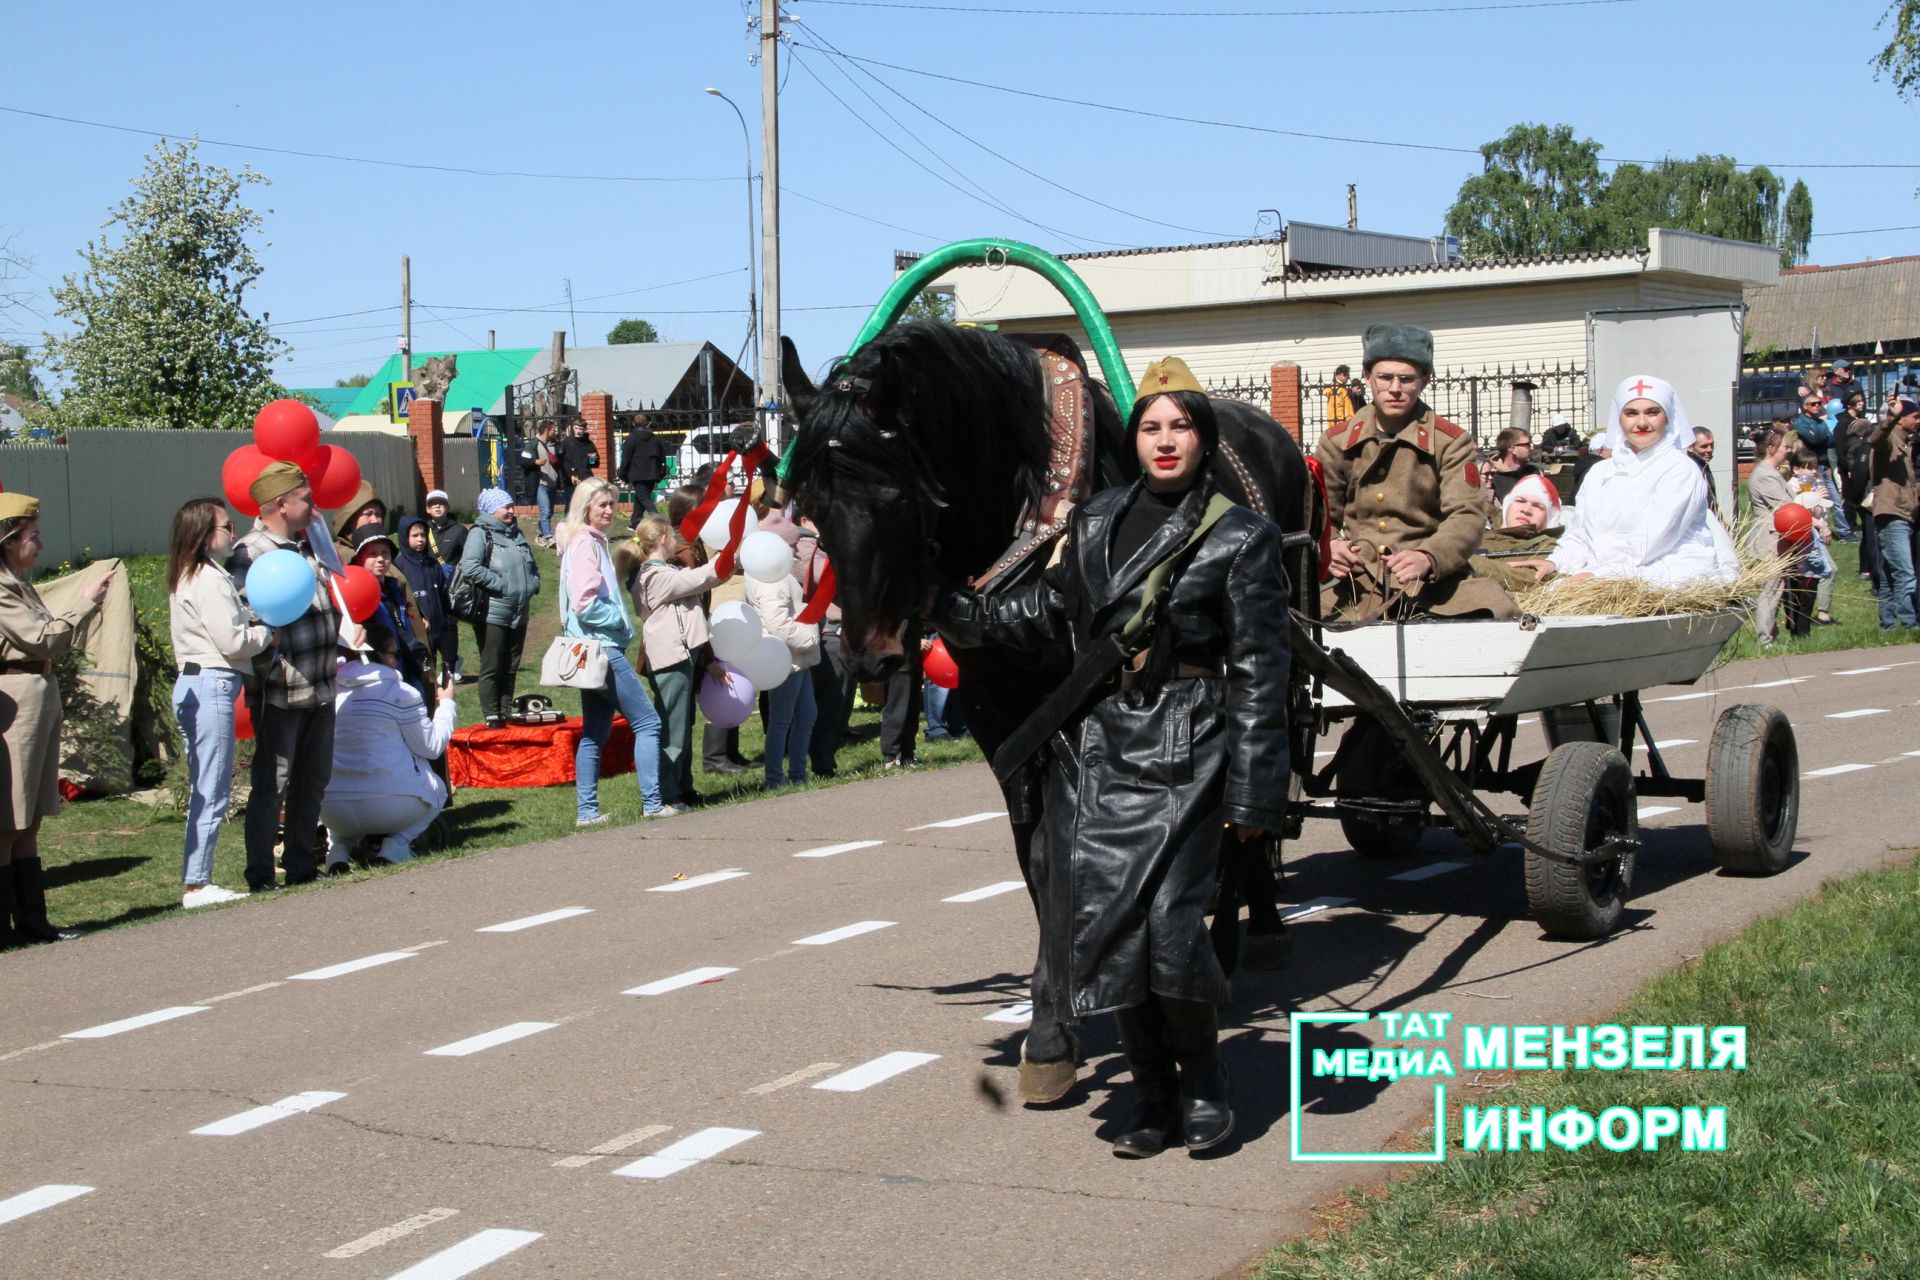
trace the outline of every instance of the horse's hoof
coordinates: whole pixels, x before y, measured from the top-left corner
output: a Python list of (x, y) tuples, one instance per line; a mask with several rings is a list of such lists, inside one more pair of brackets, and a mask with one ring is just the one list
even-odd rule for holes
[(1019, 1095), (1024, 1103), (1039, 1104), (1056, 1102), (1070, 1090), (1077, 1076), (1077, 1065), (1072, 1059), (1050, 1062), (1033, 1062), (1023, 1057), (1019, 1065), (1018, 1088)]

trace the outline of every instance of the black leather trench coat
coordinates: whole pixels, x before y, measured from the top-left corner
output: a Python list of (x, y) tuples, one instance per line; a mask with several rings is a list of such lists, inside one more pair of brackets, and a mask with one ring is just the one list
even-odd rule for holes
[[(1143, 1003), (1150, 992), (1188, 1000), (1223, 1002), (1227, 985), (1204, 926), (1225, 821), (1279, 830), (1288, 795), (1288, 596), (1277, 526), (1238, 506), (1209, 530), (1176, 579), (1168, 610), (1156, 626), (1144, 666), (1130, 688), (1117, 683), (1052, 739), (1047, 755), (1044, 815), (1030, 872), (1041, 918), (1041, 958), (1035, 998), (1064, 1002), (1060, 1014), (1080, 1017)], [(1077, 655), (1119, 628), (1140, 604), (1145, 575), (1196, 529), (1213, 488), (1205, 479), (1190, 492), (1159, 532), (1121, 566), (1110, 563), (1116, 528), (1144, 481), (1101, 493), (1074, 512), (1062, 554), (1040, 579), (995, 597), (953, 588), (938, 594), (933, 613), (948, 644), (1029, 648), (1070, 641)]]

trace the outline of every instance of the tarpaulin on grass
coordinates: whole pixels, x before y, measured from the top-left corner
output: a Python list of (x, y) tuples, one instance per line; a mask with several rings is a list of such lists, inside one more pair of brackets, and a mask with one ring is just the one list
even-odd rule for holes
[[(454, 785), (463, 788), (507, 788), (551, 786), (575, 781), (574, 757), (583, 729), (583, 721), (576, 717), (545, 725), (509, 725), (492, 730), (480, 724), (455, 730), (448, 748), (449, 775)], [(629, 723), (617, 715), (600, 757), (599, 772), (602, 778), (633, 771), (633, 740)]]

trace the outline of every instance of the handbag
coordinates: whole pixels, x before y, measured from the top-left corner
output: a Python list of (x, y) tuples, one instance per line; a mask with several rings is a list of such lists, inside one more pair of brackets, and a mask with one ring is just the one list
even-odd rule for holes
[[(455, 618), (470, 622), (484, 622), (486, 615), (489, 593), (467, 571), (464, 559), (454, 569), (448, 588), (448, 612)], [(484, 542), (479, 564), (483, 567), (489, 566), (493, 540), (484, 529), (475, 529)]]
[(553, 639), (542, 659), (539, 682), (543, 686), (581, 690), (606, 688), (609, 678), (609, 662), (601, 642), (595, 638), (566, 634), (574, 621), (574, 615), (567, 603), (569, 595), (563, 558), (560, 577), (560, 590), (563, 612), (563, 633)]

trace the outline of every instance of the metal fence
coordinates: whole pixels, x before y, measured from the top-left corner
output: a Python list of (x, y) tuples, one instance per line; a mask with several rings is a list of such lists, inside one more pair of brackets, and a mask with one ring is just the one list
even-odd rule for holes
[[(1587, 369), (1557, 364), (1551, 367), (1519, 368), (1443, 369), (1431, 380), (1422, 397), (1437, 414), (1468, 430), (1483, 448), (1490, 448), (1497, 433), (1509, 426), (1526, 426), (1537, 440), (1556, 414), (1564, 414), (1581, 435), (1592, 431)], [(1330, 390), (1336, 385), (1330, 373), (1302, 379), (1303, 445), (1313, 449), (1329, 425)]]
[[(251, 441), (245, 432), (91, 429), (71, 431), (63, 443), (0, 444), (0, 485), (9, 491), (29, 493), (41, 500), (42, 565), (51, 568), (84, 555), (94, 557), (166, 553), (172, 515), (188, 498), (221, 493), (221, 467), (231, 450)], [(327, 434), (325, 442), (345, 447), (357, 460), (363, 476), (396, 512), (417, 507), (418, 474), (411, 441), (404, 436), (341, 431)], [(449, 440), (449, 457), (458, 450), (458, 441)]]

